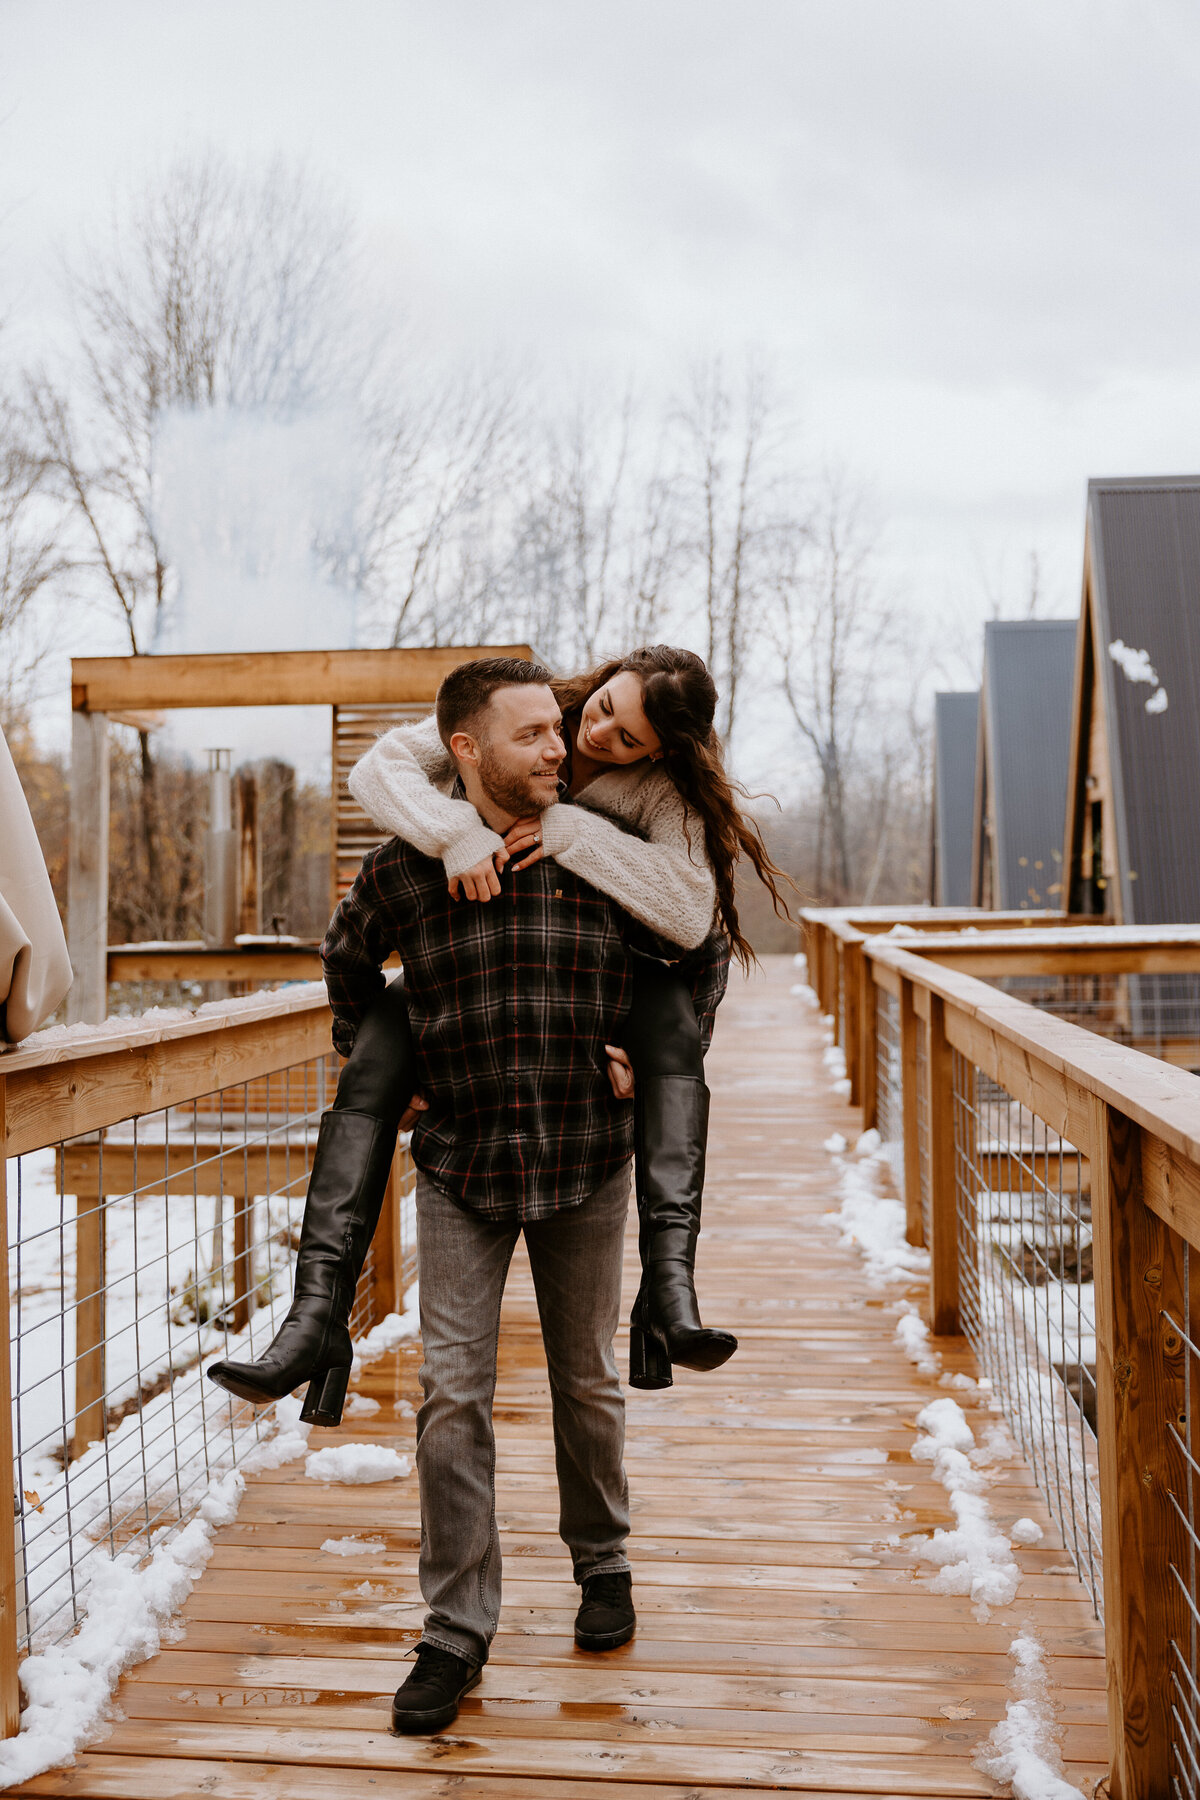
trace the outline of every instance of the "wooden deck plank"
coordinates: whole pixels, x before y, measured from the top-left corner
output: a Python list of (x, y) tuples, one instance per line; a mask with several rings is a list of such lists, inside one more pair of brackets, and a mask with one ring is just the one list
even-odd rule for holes
[[(997, 1520), (1033, 1516), (1047, 1533), (1040, 1547), (1015, 1552), (1024, 1577), (1015, 1603), (978, 1622), (965, 1598), (934, 1594), (906, 1539), (951, 1523), (946, 1494), (910, 1456), (919, 1409), (944, 1391), (905, 1360), (895, 1342), (894, 1295), (870, 1289), (856, 1258), (822, 1222), (832, 1203), (826, 1138), (833, 1129), (852, 1139), (856, 1117), (831, 1091), (815, 1016), (789, 997), (791, 969), (779, 958), (765, 977), (733, 989), (723, 1011), (709, 1073), (716, 1101), (698, 1282), (708, 1318), (740, 1332), (739, 1356), (714, 1376), (680, 1372), (671, 1391), (629, 1395), (628, 1440), (638, 1637), (603, 1659), (577, 1652), (570, 1633), (577, 1596), (557, 1530), (549, 1401), (527, 1263), (518, 1253), (505, 1303), (497, 1403), (498, 1513), (506, 1562), (502, 1622), (484, 1678), (449, 1733), (433, 1740), (392, 1738), (386, 1706), (420, 1631), (423, 1608), (416, 1581), (419, 1520), (415, 1477), (361, 1489), (309, 1482), (300, 1463), (251, 1480), (235, 1524), (220, 1531), (211, 1563), (184, 1609), (185, 1636), (125, 1677), (112, 1736), (67, 1769), (14, 1792), (130, 1800), (213, 1794), (226, 1800), (337, 1800), (362, 1793), (462, 1800), (717, 1800), (735, 1787), (823, 1796), (975, 1796), (995, 1793), (972, 1759), (1011, 1696), (1009, 1644), (1029, 1624), (1043, 1640), (1071, 1777), (1088, 1792), (1107, 1764), (1102, 1635), (1026, 1467), (1009, 1457), (989, 1471)], [(312, 1440), (413, 1446), (419, 1350), (407, 1346), (364, 1371), (357, 1384), (381, 1409)], [(974, 1372), (966, 1343), (942, 1338), (936, 1345), (949, 1371)], [(340, 1557), (320, 1546), (352, 1534), (378, 1543), (363, 1556)], [(627, 1284), (635, 1282), (633, 1233), (627, 1241)]]
[[(993, 1796), (995, 1785), (974, 1769), (966, 1741), (958, 1754), (924, 1755), (844, 1749), (723, 1749), (707, 1743), (683, 1747), (674, 1742), (627, 1745), (586, 1737), (564, 1742), (546, 1738), (504, 1738), (455, 1732), (431, 1739), (394, 1737), (384, 1729), (327, 1730), (280, 1719), (275, 1708), (271, 1723), (240, 1728), (231, 1718), (214, 1727), (177, 1720), (118, 1724), (107, 1741), (112, 1751), (130, 1754), (183, 1755), (311, 1766), (438, 1772), (444, 1777), (464, 1771), (530, 1779), (577, 1777), (585, 1771), (595, 1781), (678, 1782), (805, 1792), (815, 1787), (855, 1794)], [(1080, 1765), (1099, 1775), (1099, 1764)], [(603, 1800), (604, 1788), (598, 1785), (596, 1800)]]
[[(964, 1724), (949, 1725), (944, 1717), (899, 1716), (881, 1720), (869, 1716), (801, 1711), (776, 1713), (733, 1709), (675, 1708), (645, 1702), (623, 1706), (475, 1700), (462, 1708), (449, 1736), (484, 1740), (496, 1746), (498, 1755), (524, 1759), (527, 1743), (568, 1745), (580, 1741), (637, 1749), (669, 1743), (683, 1750), (777, 1755), (799, 1753), (938, 1758), (989, 1729), (1004, 1712), (981, 1704)], [(312, 1736), (339, 1731), (371, 1733), (391, 1697), (391, 1685), (385, 1691), (366, 1694), (358, 1704), (331, 1704), (294, 1690), (288, 1702), (268, 1701), (231, 1708), (218, 1690), (201, 1690), (181, 1708), (170, 1693), (155, 1687), (137, 1695), (126, 1710), (126, 1721), (112, 1741), (130, 1749), (135, 1731), (148, 1722), (176, 1725), (183, 1709), (188, 1730), (211, 1729), (213, 1745), (220, 1745), (228, 1732), (278, 1728), (287, 1706), (306, 1705), (303, 1727)], [(1063, 1734), (1066, 1757), (1078, 1762), (1099, 1761), (1108, 1746), (1104, 1722), (1080, 1726), (1067, 1723)], [(956, 1716), (965, 1709), (954, 1692), (945, 1704)], [(699, 1761), (689, 1756), (687, 1767), (698, 1769)]]
[[(78, 1796), (78, 1800), (242, 1800), (363, 1800), (367, 1785), (360, 1770), (325, 1766), (312, 1771), (288, 1765), (110, 1754), (100, 1750), (80, 1757), (74, 1768), (29, 1783), (20, 1791), (25, 1794)], [(605, 1782), (602, 1790), (589, 1780), (544, 1778), (430, 1774), (376, 1770), (369, 1778), (370, 1800), (602, 1800), (729, 1800), (727, 1786)], [(847, 1800), (847, 1790), (808, 1790), (808, 1800)]]
[[(700, 1646), (719, 1663), (739, 1666), (762, 1652), (783, 1658), (843, 1650), (882, 1656), (902, 1650), (906, 1668), (913, 1653), (929, 1655), (931, 1634), (926, 1620), (909, 1612), (896, 1621), (853, 1621), (821, 1614), (805, 1619), (790, 1615), (774, 1618), (749, 1611), (743, 1604), (724, 1613), (714, 1607), (675, 1612), (646, 1608), (638, 1641)], [(247, 1631), (276, 1642), (299, 1635), (316, 1646), (331, 1633), (348, 1646), (375, 1639), (391, 1640), (403, 1653), (419, 1634), (414, 1605), (405, 1610), (415, 1623), (405, 1626), (400, 1607), (376, 1606), (369, 1600), (345, 1612), (299, 1598), (283, 1624), (275, 1620), (268, 1597), (256, 1597), (253, 1608), (261, 1622), (246, 1623), (247, 1602), (233, 1595), (203, 1596), (183, 1612), (184, 1620), (244, 1623)], [(499, 1635), (520, 1643), (546, 1638), (560, 1641), (539, 1644), (537, 1653), (556, 1660), (562, 1652), (574, 1657), (571, 1628), (577, 1599), (564, 1588), (559, 1606), (506, 1606)], [(958, 1621), (938, 1621), (935, 1643), (946, 1655), (1007, 1654), (1012, 1640), (1011, 1622)], [(1103, 1652), (1102, 1629), (1094, 1623), (1082, 1630), (1073, 1619), (1064, 1627), (1052, 1619), (1038, 1628), (1047, 1655), (1081, 1657), (1093, 1662)], [(689, 1663), (701, 1653), (693, 1648)], [(634, 1654), (623, 1648), (621, 1658)]]
[[(648, 1671), (638, 1676), (632, 1700), (627, 1669), (563, 1667), (542, 1673), (527, 1666), (494, 1659), (470, 1704), (476, 1708), (497, 1702), (550, 1703), (565, 1709), (596, 1706), (641, 1709), (651, 1706), (784, 1714), (799, 1713), (918, 1719), (928, 1714), (930, 1697), (927, 1683), (892, 1678), (885, 1684), (861, 1678), (809, 1674), (802, 1682), (767, 1673), (726, 1676), (695, 1672)], [(340, 1656), (248, 1655), (183, 1650), (135, 1670), (126, 1685), (122, 1705), (130, 1717), (138, 1706), (170, 1704), (181, 1687), (195, 1691), (197, 1704), (214, 1704), (203, 1696), (239, 1687), (259, 1693), (295, 1689), (339, 1695), (392, 1695), (401, 1661), (394, 1655), (349, 1660)], [(1092, 1725), (1105, 1718), (1104, 1696), (1087, 1686), (1076, 1689), (1060, 1688), (1055, 1697), (1064, 1723)], [(1000, 1680), (955, 1683), (951, 1697), (1002, 1712), (1008, 1687), (1002, 1671)]]

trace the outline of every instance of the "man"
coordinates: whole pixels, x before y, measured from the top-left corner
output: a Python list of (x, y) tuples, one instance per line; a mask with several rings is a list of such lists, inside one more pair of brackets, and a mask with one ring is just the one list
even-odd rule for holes
[[(550, 859), (503, 874), (500, 894), (484, 907), (451, 899), (442, 864), (396, 839), (370, 853), (334, 917), (322, 951), (339, 1048), (345, 1048), (382, 982), (381, 966), (393, 949), (400, 953), (427, 1109), (414, 1126), (424, 1398), (416, 1427), (422, 1521), (420, 1581), (428, 1609), (416, 1664), (392, 1703), (395, 1730), (437, 1732), (452, 1721), (462, 1695), (477, 1683), (499, 1620), (502, 1562), (495, 1519), (492, 1410), (501, 1297), (517, 1237), (524, 1233), (536, 1291), (550, 1378), (562, 1534), (583, 1592), (575, 1630), (579, 1646), (602, 1651), (628, 1641), (636, 1625), (625, 1542), (630, 1519), (623, 1462), (624, 1408), (612, 1346), (619, 1315), (622, 1243), (630, 1184), (633, 1114), (609, 1086), (605, 1046), (616, 1041), (629, 1004), (629, 976), (619, 913), (609, 900)], [(439, 733), (459, 768), (460, 792), (499, 834), (555, 802), (565, 752), (547, 670), (513, 658), (463, 664), (444, 681), (436, 699)]]

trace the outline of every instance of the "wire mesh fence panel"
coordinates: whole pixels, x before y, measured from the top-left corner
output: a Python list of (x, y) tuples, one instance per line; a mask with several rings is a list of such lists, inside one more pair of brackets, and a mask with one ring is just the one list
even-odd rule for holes
[(1200, 1279), (1200, 1259), (1184, 1240), (1179, 1246), (1182, 1264), (1182, 1318), (1165, 1308), (1161, 1317), (1169, 1332), (1163, 1347), (1169, 1352), (1181, 1344), (1184, 1364), (1183, 1399), (1177, 1418), (1168, 1420), (1168, 1434), (1175, 1454), (1167, 1495), (1177, 1529), (1173, 1533), (1169, 1571), (1178, 1626), (1170, 1640), (1171, 1667), (1172, 1783), (1174, 1795), (1192, 1800), (1200, 1794), (1200, 1307), (1193, 1300), (1192, 1282)]
[(876, 986), (874, 990), (876, 1009), (876, 1127), (880, 1133), (883, 1151), (899, 1194), (904, 1195), (904, 1131), (903, 1078), (900, 1009), (898, 1000), (886, 989)]
[(1099, 973), (1091, 974), (1021, 975), (998, 978), (994, 986), (1045, 1011), (1195, 1073), (1200, 1073), (1200, 973), (1139, 974)]
[(964, 1327), (1061, 1532), (1068, 1552), (1100, 1615), (1102, 1607), (1099, 1479), (1096, 1432), (1096, 1348), (1089, 1166), (1079, 1150), (956, 1051), (954, 1055), (955, 1175), (960, 1311)]
[[(248, 1360), (262, 1355), (290, 1306), (294, 1260), (320, 1116), (336, 1090), (336, 1059), (329, 1055), (13, 1159), (6, 1167), (21, 1648), (54, 1642), (76, 1628), (97, 1552), (145, 1554), (195, 1511), (212, 1477), (237, 1464), (273, 1426), (269, 1408), (257, 1411), (207, 1382), (203, 1369), (218, 1355)], [(350, 1325), (356, 1337), (379, 1322), (390, 1287), (371, 1252)], [(411, 1195), (405, 1191), (395, 1217), (394, 1264), (409, 1280), (416, 1267)], [(412, 1187), (401, 1158), (402, 1190)]]

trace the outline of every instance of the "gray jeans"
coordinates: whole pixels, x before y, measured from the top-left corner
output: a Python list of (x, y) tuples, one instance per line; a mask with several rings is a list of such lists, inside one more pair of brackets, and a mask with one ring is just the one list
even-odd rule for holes
[(422, 1524), (419, 1576), (427, 1612), (422, 1640), (478, 1664), (486, 1661), (501, 1604), (501, 1556), (495, 1516), (495, 1449), (492, 1416), (502, 1295), (517, 1238), (524, 1229), (549, 1372), (562, 1537), (571, 1554), (576, 1582), (594, 1573), (629, 1569), (623, 1548), (629, 1531), (628, 1489), (623, 1466), (624, 1404), (613, 1348), (620, 1307), (623, 1235), (631, 1187), (628, 1163), (582, 1203), (547, 1220), (522, 1225), (492, 1221), (459, 1206), (419, 1171), (416, 1190), (424, 1400), (417, 1418), (417, 1456)]

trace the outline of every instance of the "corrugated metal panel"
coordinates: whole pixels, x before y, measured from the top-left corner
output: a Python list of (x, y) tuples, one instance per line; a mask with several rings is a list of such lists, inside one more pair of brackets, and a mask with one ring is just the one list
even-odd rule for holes
[[(1138, 481), (1093, 481), (1088, 488), (1097, 632), (1097, 674), (1105, 696), (1125, 918), (1130, 924), (1188, 923), (1200, 920), (1200, 476)], [(1143, 651), (1159, 682), (1133, 681), (1107, 649), (1119, 640), (1130, 651)]]
[(1068, 769), (1073, 672), (1077, 625), (1073, 619), (990, 622), (985, 629), (984, 700), (987, 716), (990, 809), (995, 830), (997, 889), (993, 902), (998, 909), (1052, 909), (1062, 905), (1062, 861)]
[(942, 693), (935, 695), (934, 770), (934, 904), (946, 906), (970, 906), (971, 898), (972, 829), (979, 699), (978, 691)]

